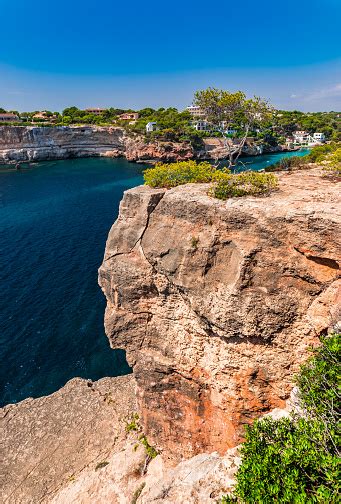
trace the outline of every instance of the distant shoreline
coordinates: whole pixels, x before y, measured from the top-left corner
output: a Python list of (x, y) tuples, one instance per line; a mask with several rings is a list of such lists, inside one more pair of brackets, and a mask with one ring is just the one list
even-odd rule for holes
[[(227, 158), (221, 139), (213, 138), (205, 138), (200, 149), (194, 147), (188, 142), (153, 141), (147, 142), (144, 137), (135, 133), (128, 133), (124, 128), (115, 126), (13, 126), (0, 126), (0, 165), (15, 165), (21, 163), (78, 158), (101, 157), (123, 157), (130, 161), (142, 163), (171, 162), (191, 159), (210, 160)], [(250, 143), (245, 146), (242, 156), (257, 156), (268, 153), (300, 151), (300, 147), (291, 149), (284, 146), (275, 146), (270, 149), (260, 147)]]

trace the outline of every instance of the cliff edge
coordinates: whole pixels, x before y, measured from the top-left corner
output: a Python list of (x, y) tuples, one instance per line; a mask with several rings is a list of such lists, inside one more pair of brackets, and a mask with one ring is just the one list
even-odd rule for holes
[(275, 408), (284, 407), (292, 389), (293, 375), (307, 355), (307, 347), (318, 343), (318, 337), (337, 320), (340, 303), (340, 211), (339, 184), (321, 177), (318, 170), (279, 174), (279, 190), (268, 197), (234, 198), (224, 202), (208, 196), (206, 184), (190, 184), (167, 190), (141, 186), (125, 192), (118, 217), (109, 234), (103, 263), (99, 271), (99, 282), (106, 297), (105, 328), (112, 347), (125, 349), (137, 383), (137, 397), (143, 428), (150, 441), (176, 461), (205, 451), (222, 453), (241, 442), (244, 425)]
[(149, 160), (168, 161), (185, 160), (193, 157), (193, 148), (187, 143), (162, 142), (146, 143), (143, 137), (132, 133), (128, 134), (124, 128), (116, 127), (84, 126), (64, 126), (48, 127), (26, 126), (0, 126), (0, 164), (20, 162), (65, 159), (79, 157), (94, 157), (98, 156), (111, 157), (123, 156), (130, 161), (140, 161)]

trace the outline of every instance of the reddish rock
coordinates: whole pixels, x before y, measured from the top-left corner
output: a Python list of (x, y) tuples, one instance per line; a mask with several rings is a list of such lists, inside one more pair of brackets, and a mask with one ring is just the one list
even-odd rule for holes
[(105, 326), (112, 347), (125, 348), (137, 382), (138, 402), (144, 429), (152, 443), (165, 450), (175, 459), (186, 458), (204, 451), (224, 452), (242, 439), (245, 424), (275, 408), (282, 408), (291, 391), (293, 375), (307, 355), (307, 346), (318, 343), (320, 334), (335, 322), (339, 316), (338, 291), (340, 256), (340, 201), (338, 184), (320, 176), (318, 169), (280, 175), (280, 189), (269, 197), (234, 198), (224, 202), (207, 196), (208, 186), (191, 184), (166, 191), (142, 186), (126, 192), (121, 203), (119, 217), (109, 233), (104, 260), (99, 273), (99, 281), (107, 299)]

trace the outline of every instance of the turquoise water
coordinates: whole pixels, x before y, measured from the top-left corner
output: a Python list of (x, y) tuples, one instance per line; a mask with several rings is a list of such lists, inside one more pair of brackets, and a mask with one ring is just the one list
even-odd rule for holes
[(302, 150), (291, 152), (277, 153), (269, 154), (253, 157), (242, 157), (241, 161), (245, 166), (241, 165), (241, 170), (247, 169), (258, 170), (263, 169), (277, 162), (281, 159), (296, 156), (303, 156), (309, 153), (310, 149), (300, 149)]
[[(30, 396), (37, 397), (54, 392), (76, 375), (94, 380), (106, 376), (117, 376), (129, 372), (124, 352), (110, 349), (103, 327), (105, 299), (97, 283), (97, 270), (101, 263), (108, 232), (118, 213), (118, 206), (124, 190), (142, 183), (142, 166), (119, 159), (92, 158), (38, 163), (18, 171), (4, 167), (0, 172), (0, 254), (1, 258), (0, 339), (0, 404), (15, 402)], [(253, 162), (248, 167), (260, 169), (284, 156), (279, 154), (248, 158), (243, 158), (243, 162)]]

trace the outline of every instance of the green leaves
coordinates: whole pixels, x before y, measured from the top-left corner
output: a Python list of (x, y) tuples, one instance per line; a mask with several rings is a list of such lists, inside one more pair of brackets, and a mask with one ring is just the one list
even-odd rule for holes
[(283, 503), (306, 504), (313, 503), (330, 504), (340, 502), (340, 459), (338, 450), (340, 407), (340, 396), (338, 388), (340, 384), (340, 335), (332, 335), (322, 340), (322, 346), (313, 351), (313, 356), (302, 366), (297, 381), (300, 392), (301, 405), (307, 415), (303, 418), (283, 418), (276, 421), (270, 418), (255, 421), (253, 425), (246, 428), (246, 440), (241, 449), (242, 463), (237, 474), (237, 484), (234, 497), (223, 498), (222, 503), (234, 502), (251, 503)]
[(145, 184), (154, 187), (161, 187), (170, 188), (189, 183), (203, 183), (214, 182), (209, 191), (210, 195), (223, 200), (233, 197), (249, 195), (258, 195), (267, 194), (277, 186), (277, 178), (271, 173), (246, 172), (239, 174), (231, 174), (229, 170), (225, 169), (217, 169), (208, 162), (183, 161), (183, 162), (164, 164), (158, 164), (153, 168), (148, 169), (144, 171), (144, 178)]
[(200, 182), (198, 183), (211, 182), (219, 171), (207, 162), (202, 162), (198, 163), (191, 160), (187, 161), (165, 164), (159, 163), (153, 168), (148, 169), (143, 172), (145, 184), (154, 187), (161, 187), (170, 188), (189, 183)]
[(243, 130), (249, 130), (251, 126), (268, 121), (272, 116), (273, 110), (267, 101), (255, 96), (251, 99), (247, 99), (245, 94), (240, 91), (234, 93), (224, 90), (213, 88), (207, 88), (207, 89), (195, 92), (194, 105), (198, 106), (203, 110), (208, 121), (218, 128), (222, 123), (239, 125)]
[(246, 172), (236, 175), (232, 174), (221, 177), (215, 185), (211, 188), (210, 194), (219, 199), (225, 200), (231, 197), (239, 197), (249, 195), (261, 195), (268, 194), (277, 187), (278, 183), (277, 179), (273, 174), (269, 173)]

